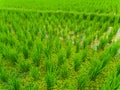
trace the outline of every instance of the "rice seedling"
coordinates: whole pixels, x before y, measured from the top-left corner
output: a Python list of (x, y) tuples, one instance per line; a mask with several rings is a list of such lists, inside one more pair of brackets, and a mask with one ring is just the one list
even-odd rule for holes
[(54, 73), (50, 72), (47, 72), (46, 76), (45, 77), (46, 84), (47, 86), (47, 90), (52, 90), (52, 88), (55, 84), (56, 82)]
[(7, 82), (8, 80), (8, 74), (6, 70), (5, 70), (3, 66), (1, 66), (0, 69), (0, 80), (4, 82)]
[(28, 59), (29, 55), (29, 53), (27, 45), (24, 45), (23, 48), (23, 54), (25, 59)]
[(79, 70), (80, 65), (82, 61), (81, 55), (80, 54), (76, 54), (74, 58), (74, 70), (77, 71)]
[(39, 85), (36, 83), (32, 82), (32, 83), (24, 88), (24, 90), (39, 90)]
[(120, 79), (120, 75), (117, 76), (116, 74), (117, 74), (116, 70), (113, 75), (108, 76), (107, 81), (106, 81), (104, 85), (103, 83), (103, 86), (101, 90), (116, 90), (120, 88), (120, 84), (119, 79)]
[(68, 78), (69, 73), (67, 63), (64, 63), (61, 67), (61, 75), (63, 79)]
[(35, 80), (39, 80), (40, 76), (40, 70), (38, 68), (34, 67), (33, 66), (30, 70), (30, 74), (33, 78)]
[(102, 70), (102, 66), (100, 61), (98, 60), (94, 61), (93, 61), (89, 70), (88, 74), (90, 77), (90, 79), (94, 81), (99, 74), (100, 74)]
[(61, 45), (58, 35), (55, 40), (55, 49), (57, 53), (58, 53), (61, 48)]
[(68, 45), (66, 51), (66, 58), (69, 58), (71, 54), (72, 43), (70, 39), (67, 44)]
[(45, 59), (45, 68), (47, 72), (56, 72), (57, 70), (57, 66), (53, 60), (49, 59)]
[(33, 50), (31, 57), (32, 55), (32, 59), (35, 65), (39, 66), (41, 58), (41, 50), (40, 50), (36, 48)]
[(9, 87), (10, 90), (22, 90), (20, 89), (21, 83), (18, 77), (16, 75), (18, 74), (13, 74), (15, 75), (11, 77), (9, 84), (10, 84)]
[(3, 57), (4, 57), (8, 60), (10, 60), (14, 65), (17, 61), (18, 57), (18, 51), (17, 53), (16, 49), (11, 49), (11, 47), (3, 45), (2, 47), (2, 51)]
[(9, 58), (7, 59), (10, 59), (13, 64), (17, 62), (18, 58), (18, 51), (17, 53), (16, 49), (10, 49), (9, 54)]
[(75, 43), (76, 47), (76, 53), (78, 53), (80, 49), (80, 41), (77, 39)]
[(104, 37), (100, 39), (100, 43), (99, 44), (98, 49), (104, 49), (105, 46), (108, 41), (108, 39)]
[(60, 51), (57, 56), (58, 56), (58, 64), (59, 66), (63, 64), (65, 61), (65, 52), (62, 50), (60, 50)]
[(86, 75), (79, 75), (77, 79), (77, 83), (78, 83), (77, 87), (79, 87), (76, 89), (81, 90), (85, 90), (85, 88), (89, 82), (89, 77)]
[(21, 72), (28, 72), (30, 69), (30, 65), (31, 65), (29, 61), (25, 59), (23, 58), (25, 57), (21, 57), (20, 59), (19, 57), (19, 60), (17, 64)]

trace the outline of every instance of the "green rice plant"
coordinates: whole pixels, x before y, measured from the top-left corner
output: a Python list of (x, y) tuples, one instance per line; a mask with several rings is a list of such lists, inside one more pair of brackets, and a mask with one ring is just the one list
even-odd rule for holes
[(94, 81), (99, 74), (100, 74), (102, 70), (102, 66), (100, 61), (98, 60), (94, 61), (91, 63), (91, 66), (89, 70), (88, 74), (90, 77), (90, 79)]
[(24, 88), (24, 90), (39, 90), (39, 85), (37, 83), (33, 82), (32, 83)]
[(7, 59), (10, 59), (12, 63), (16, 64), (15, 63), (17, 62), (18, 58), (18, 51), (17, 53), (16, 49), (10, 49), (9, 54), (9, 58)]
[(53, 72), (47, 72), (46, 76), (45, 77), (46, 84), (47, 86), (47, 90), (54, 90), (51, 88), (55, 85), (56, 81), (55, 76)]
[(118, 90), (120, 88), (120, 84), (119, 79), (120, 81), (120, 75), (117, 76), (116, 73), (118, 72), (115, 71), (113, 75), (109, 75), (106, 81), (103, 85), (101, 90)]
[(18, 74), (14, 74), (13, 76), (12, 74), (9, 84), (10, 85), (8, 90), (22, 90), (20, 88), (20, 84), (21, 84), (20, 80), (16, 75)]
[(25, 45), (27, 44), (23, 45), (23, 51), (22, 49), (24, 57), (26, 59), (28, 59), (29, 55), (29, 51), (27, 45)]
[(39, 66), (41, 58), (41, 50), (40, 50), (36, 48), (34, 48), (34, 49), (31, 56), (32, 56), (32, 59), (35, 65)]
[(76, 90), (76, 88), (73, 83), (74, 82), (68, 81), (69, 87), (68, 85), (69, 89), (70, 90)]
[(59, 66), (62, 65), (65, 61), (65, 57), (66, 59), (65, 54), (66, 53), (62, 50), (61, 49), (57, 55), (58, 57), (58, 64)]
[(30, 70), (30, 74), (33, 78), (35, 80), (39, 80), (40, 76), (40, 70), (38, 68), (34, 67), (33, 66)]
[(57, 66), (53, 60), (49, 59), (46, 58), (45, 61), (45, 68), (47, 72), (56, 72), (57, 70)]
[(24, 57), (20, 57), (18, 63), (17, 64), (21, 72), (28, 72), (30, 69), (30, 64), (29, 60), (24, 59)]
[(90, 44), (94, 39), (94, 37), (95, 36), (92, 35), (88, 36), (88, 37), (84, 39), (83, 43), (82, 47), (83, 45), (83, 48), (86, 48), (88, 44), (89, 46)]
[(116, 67), (117, 71), (116, 75), (118, 75), (116, 76), (120, 75), (120, 61)]
[(109, 39), (104, 37), (100, 39), (100, 42), (98, 46), (98, 49), (104, 49), (104, 48), (108, 41), (108, 40)]
[(51, 48), (49, 47), (44, 47), (44, 51), (45, 55), (48, 59), (51, 58)]
[(118, 48), (119, 50), (120, 45), (119, 41), (115, 43), (112, 43), (112, 44), (108, 51), (113, 58), (118, 52)]
[[(108, 64), (110, 60), (112, 60), (113, 57), (109, 54), (108, 55), (102, 56), (101, 57), (100, 61), (101, 59), (101, 68), (103, 68)], [(102, 59), (102, 57), (103, 57), (103, 58)]]
[(71, 54), (72, 44), (71, 40), (69, 40), (67, 44), (66, 53), (66, 58), (69, 58)]
[(61, 71), (60, 71), (62, 78), (65, 78), (63, 79), (68, 78), (69, 73), (67, 63), (64, 63), (61, 67)]
[(3, 66), (1, 66), (0, 69), (0, 80), (4, 82), (7, 82), (8, 80), (8, 74), (6, 70), (5, 70)]
[(45, 40), (46, 32), (45, 27), (42, 27), (41, 30), (41, 42), (44, 38)]
[(58, 53), (61, 48), (61, 43), (58, 36), (55, 38), (55, 49), (57, 53)]
[(53, 31), (50, 27), (48, 31), (49, 39), (52, 40), (53, 38), (53, 34), (54, 36)]
[(2, 53), (4, 58), (5, 56), (5, 59), (10, 60), (14, 65), (17, 61), (18, 57), (18, 51), (17, 53), (16, 49), (11, 49), (11, 47), (3, 45), (2, 48), (3, 46)]
[(82, 58), (80, 54), (76, 54), (74, 58), (74, 70), (77, 71), (79, 70), (80, 65), (82, 61)]
[(80, 49), (80, 41), (78, 39), (75, 41), (76, 49), (76, 53), (78, 53)]
[(85, 87), (88, 85), (89, 81), (89, 77), (86, 75), (79, 75), (78, 79), (77, 77), (77, 82), (78, 86), (77, 84), (77, 90), (85, 90)]

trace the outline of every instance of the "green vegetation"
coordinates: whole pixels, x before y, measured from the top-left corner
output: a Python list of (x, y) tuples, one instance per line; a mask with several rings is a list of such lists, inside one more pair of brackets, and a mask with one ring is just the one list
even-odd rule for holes
[(61, 0), (49, 0), (51, 1), (43, 0), (0, 0), (0, 90), (120, 90), (120, 84), (119, 82), (120, 78), (120, 18), (120, 0), (98, 0), (100, 1), (92, 0)]

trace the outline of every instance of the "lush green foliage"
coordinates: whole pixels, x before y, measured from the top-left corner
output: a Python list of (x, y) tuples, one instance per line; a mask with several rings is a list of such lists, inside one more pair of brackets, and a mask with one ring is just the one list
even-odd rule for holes
[[(50, 1), (47, 2), (43, 0), (33, 0), (19, 1), (13, 0), (10, 4), (6, 3), (1, 0), (0, 3), (4, 9), (5, 6), (6, 8), (11, 7), (10, 10), (6, 9), (7, 10), (1, 9), (0, 12), (0, 90), (62, 90), (115, 90), (120, 88), (120, 82), (119, 84), (120, 74), (120, 66), (119, 62), (120, 58), (120, 28), (119, 24), (120, 24), (119, 8), (118, 5), (120, 1), (116, 0), (114, 2), (106, 0), (107, 1), (100, 0), (96, 2), (96, 0), (82, 0), (74, 1), (70, 0), (69, 3), (64, 0), (60, 2), (53, 0), (51, 0), (55, 2), (53, 3)], [(28, 2), (30, 4), (24, 3), (24, 7), (20, 8), (23, 3), (24, 2)], [(70, 11), (79, 11), (79, 13), (73, 12)], [(47, 10), (45, 11), (38, 11), (40, 10)], [(20, 9), (15, 9), (15, 7), (19, 8)], [(62, 11), (57, 12), (59, 9)], [(9, 0), (3, 0), (9, 2)], [(38, 2), (41, 2), (40, 6)], [(38, 8), (37, 11), (34, 9)], [(33, 6), (32, 8), (29, 6)], [(27, 10), (32, 9), (34, 10)]]

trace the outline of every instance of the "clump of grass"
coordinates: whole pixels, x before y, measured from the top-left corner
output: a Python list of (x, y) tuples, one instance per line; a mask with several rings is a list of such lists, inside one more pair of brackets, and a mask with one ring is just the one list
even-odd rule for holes
[(25, 57), (20, 57), (22, 58), (19, 58), (18, 64), (17, 64), (21, 72), (28, 72), (30, 69), (30, 62), (27, 60), (23, 58)]
[(23, 45), (23, 54), (25, 59), (28, 59), (29, 55), (28, 47), (25, 43), (25, 45)]
[(68, 68), (67, 63), (64, 63), (61, 67), (61, 75), (63, 79), (64, 77), (64, 79), (68, 77), (69, 71), (68, 73)]
[(47, 86), (47, 90), (53, 90), (52, 87), (54, 86), (55, 82), (56, 82), (54, 73), (52, 72), (47, 72), (46, 76), (45, 77), (46, 84)]
[(90, 79), (94, 81), (96, 78), (100, 73), (102, 69), (102, 65), (100, 61), (98, 60), (94, 61), (93, 61), (89, 70), (88, 74), (90, 77)]
[(82, 61), (82, 60), (80, 56), (82, 56), (80, 54), (76, 54), (74, 58), (74, 70), (77, 71), (79, 70), (80, 65)]
[(45, 55), (48, 59), (51, 58), (51, 49), (48, 45), (48, 47), (44, 47), (44, 51)]
[(17, 61), (18, 57), (18, 51), (17, 53), (16, 49), (13, 49), (8, 46), (2, 46), (4, 47), (3, 50), (3, 57), (5, 57), (5, 59), (10, 60), (14, 65)]
[(76, 47), (76, 53), (78, 53), (80, 49), (80, 41), (77, 39), (75, 43)]
[(42, 27), (41, 30), (41, 40), (45, 39), (46, 33), (45, 27)]
[(100, 42), (98, 46), (98, 49), (104, 49), (104, 48), (108, 41), (108, 40), (109, 39), (104, 37), (100, 39)]
[(57, 71), (57, 67), (54, 61), (50, 59), (45, 59), (45, 67), (47, 72), (56, 72)]
[(31, 84), (24, 88), (24, 90), (39, 90), (39, 85), (36, 83), (32, 82)]
[(57, 56), (58, 56), (58, 65), (62, 65), (65, 61), (65, 54), (63, 50), (60, 50), (60, 51)]
[(72, 44), (71, 40), (69, 40), (67, 44), (66, 53), (66, 58), (69, 58), (71, 54)]
[(120, 84), (119, 79), (120, 81), (120, 75), (117, 76), (116, 74), (117, 74), (116, 70), (113, 75), (109, 75), (106, 81), (103, 85), (101, 90), (118, 90), (120, 88)]
[(6, 82), (8, 81), (8, 74), (4, 68), (5, 67), (0, 67), (0, 77), (1, 81)]
[(36, 48), (35, 48), (32, 54), (32, 59), (35, 65), (39, 66), (41, 58), (41, 51), (40, 51)]
[(17, 74), (13, 74), (11, 77), (10, 81), (10, 85), (9, 89), (12, 90), (21, 90), (20, 87), (20, 83), (21, 85), (20, 80), (17, 76)]
[(32, 67), (30, 71), (30, 75), (35, 79), (33, 80), (38, 80), (40, 76), (40, 70), (38, 68), (34, 67)]
[(84, 90), (87, 85), (89, 82), (89, 77), (86, 75), (80, 75), (77, 79), (77, 83), (78, 83), (77, 87), (79, 87), (76, 89), (80, 90)]
[(59, 52), (60, 48), (61, 50), (61, 45), (58, 35), (55, 40), (55, 48), (56, 52)]
[(17, 53), (16, 49), (11, 49), (9, 53), (9, 60), (10, 58), (11, 62), (16, 63), (18, 59), (18, 51)]
[(112, 44), (108, 51), (113, 58), (118, 52), (118, 48), (119, 50), (120, 45), (119, 41), (115, 43), (112, 43)]

